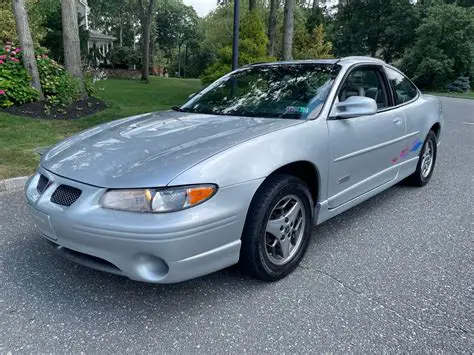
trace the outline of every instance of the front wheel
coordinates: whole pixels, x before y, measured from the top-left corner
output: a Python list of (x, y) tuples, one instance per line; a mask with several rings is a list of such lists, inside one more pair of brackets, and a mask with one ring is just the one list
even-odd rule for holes
[(417, 168), (414, 174), (413, 174), (406, 179), (407, 183), (413, 186), (421, 187), (426, 185), (430, 181), (435, 167), (437, 155), (437, 139), (436, 134), (432, 131), (430, 131), (424, 143), (420, 153)]
[(303, 257), (307, 248), (311, 237), (312, 211), (312, 199), (306, 184), (297, 177), (282, 174), (270, 177), (257, 192), (250, 206), (242, 237), (242, 245), (240, 261), (240, 265), (254, 277), (267, 281), (276, 281), (291, 273), (298, 265)]

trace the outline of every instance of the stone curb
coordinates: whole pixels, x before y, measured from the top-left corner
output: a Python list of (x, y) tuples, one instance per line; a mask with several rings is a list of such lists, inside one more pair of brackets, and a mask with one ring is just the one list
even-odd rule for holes
[(28, 178), (28, 177), (24, 176), (26, 177), (20, 177), (3, 180), (0, 180), (0, 192), (5, 192), (19, 190), (23, 189), (25, 185)]

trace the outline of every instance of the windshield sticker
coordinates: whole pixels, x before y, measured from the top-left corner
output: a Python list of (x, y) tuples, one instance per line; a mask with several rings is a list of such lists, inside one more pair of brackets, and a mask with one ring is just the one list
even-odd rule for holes
[(286, 112), (289, 113), (298, 113), (305, 114), (309, 113), (309, 108), (302, 106), (287, 106), (286, 108)]

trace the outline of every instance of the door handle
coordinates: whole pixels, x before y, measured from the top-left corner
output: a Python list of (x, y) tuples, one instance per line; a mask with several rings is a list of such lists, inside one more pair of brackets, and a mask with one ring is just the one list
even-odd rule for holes
[(400, 118), (395, 118), (393, 121), (394, 124), (397, 125), (401, 125), (402, 123), (402, 119)]

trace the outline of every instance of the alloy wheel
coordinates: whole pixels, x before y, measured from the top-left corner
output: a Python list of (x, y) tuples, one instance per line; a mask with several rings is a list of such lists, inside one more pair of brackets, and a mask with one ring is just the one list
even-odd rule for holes
[(305, 227), (306, 213), (305, 208), (300, 198), (294, 195), (289, 195), (284, 197), (276, 204), (271, 213), (266, 226), (265, 243), (265, 251), (266, 255), (271, 262), (276, 265), (283, 265), (289, 262), (295, 255), (301, 247), (303, 239)]
[(433, 166), (434, 158), (434, 145), (432, 141), (433, 140), (428, 140), (426, 144), (422, 155), (421, 172), (422, 177), (425, 179), (430, 175)]

